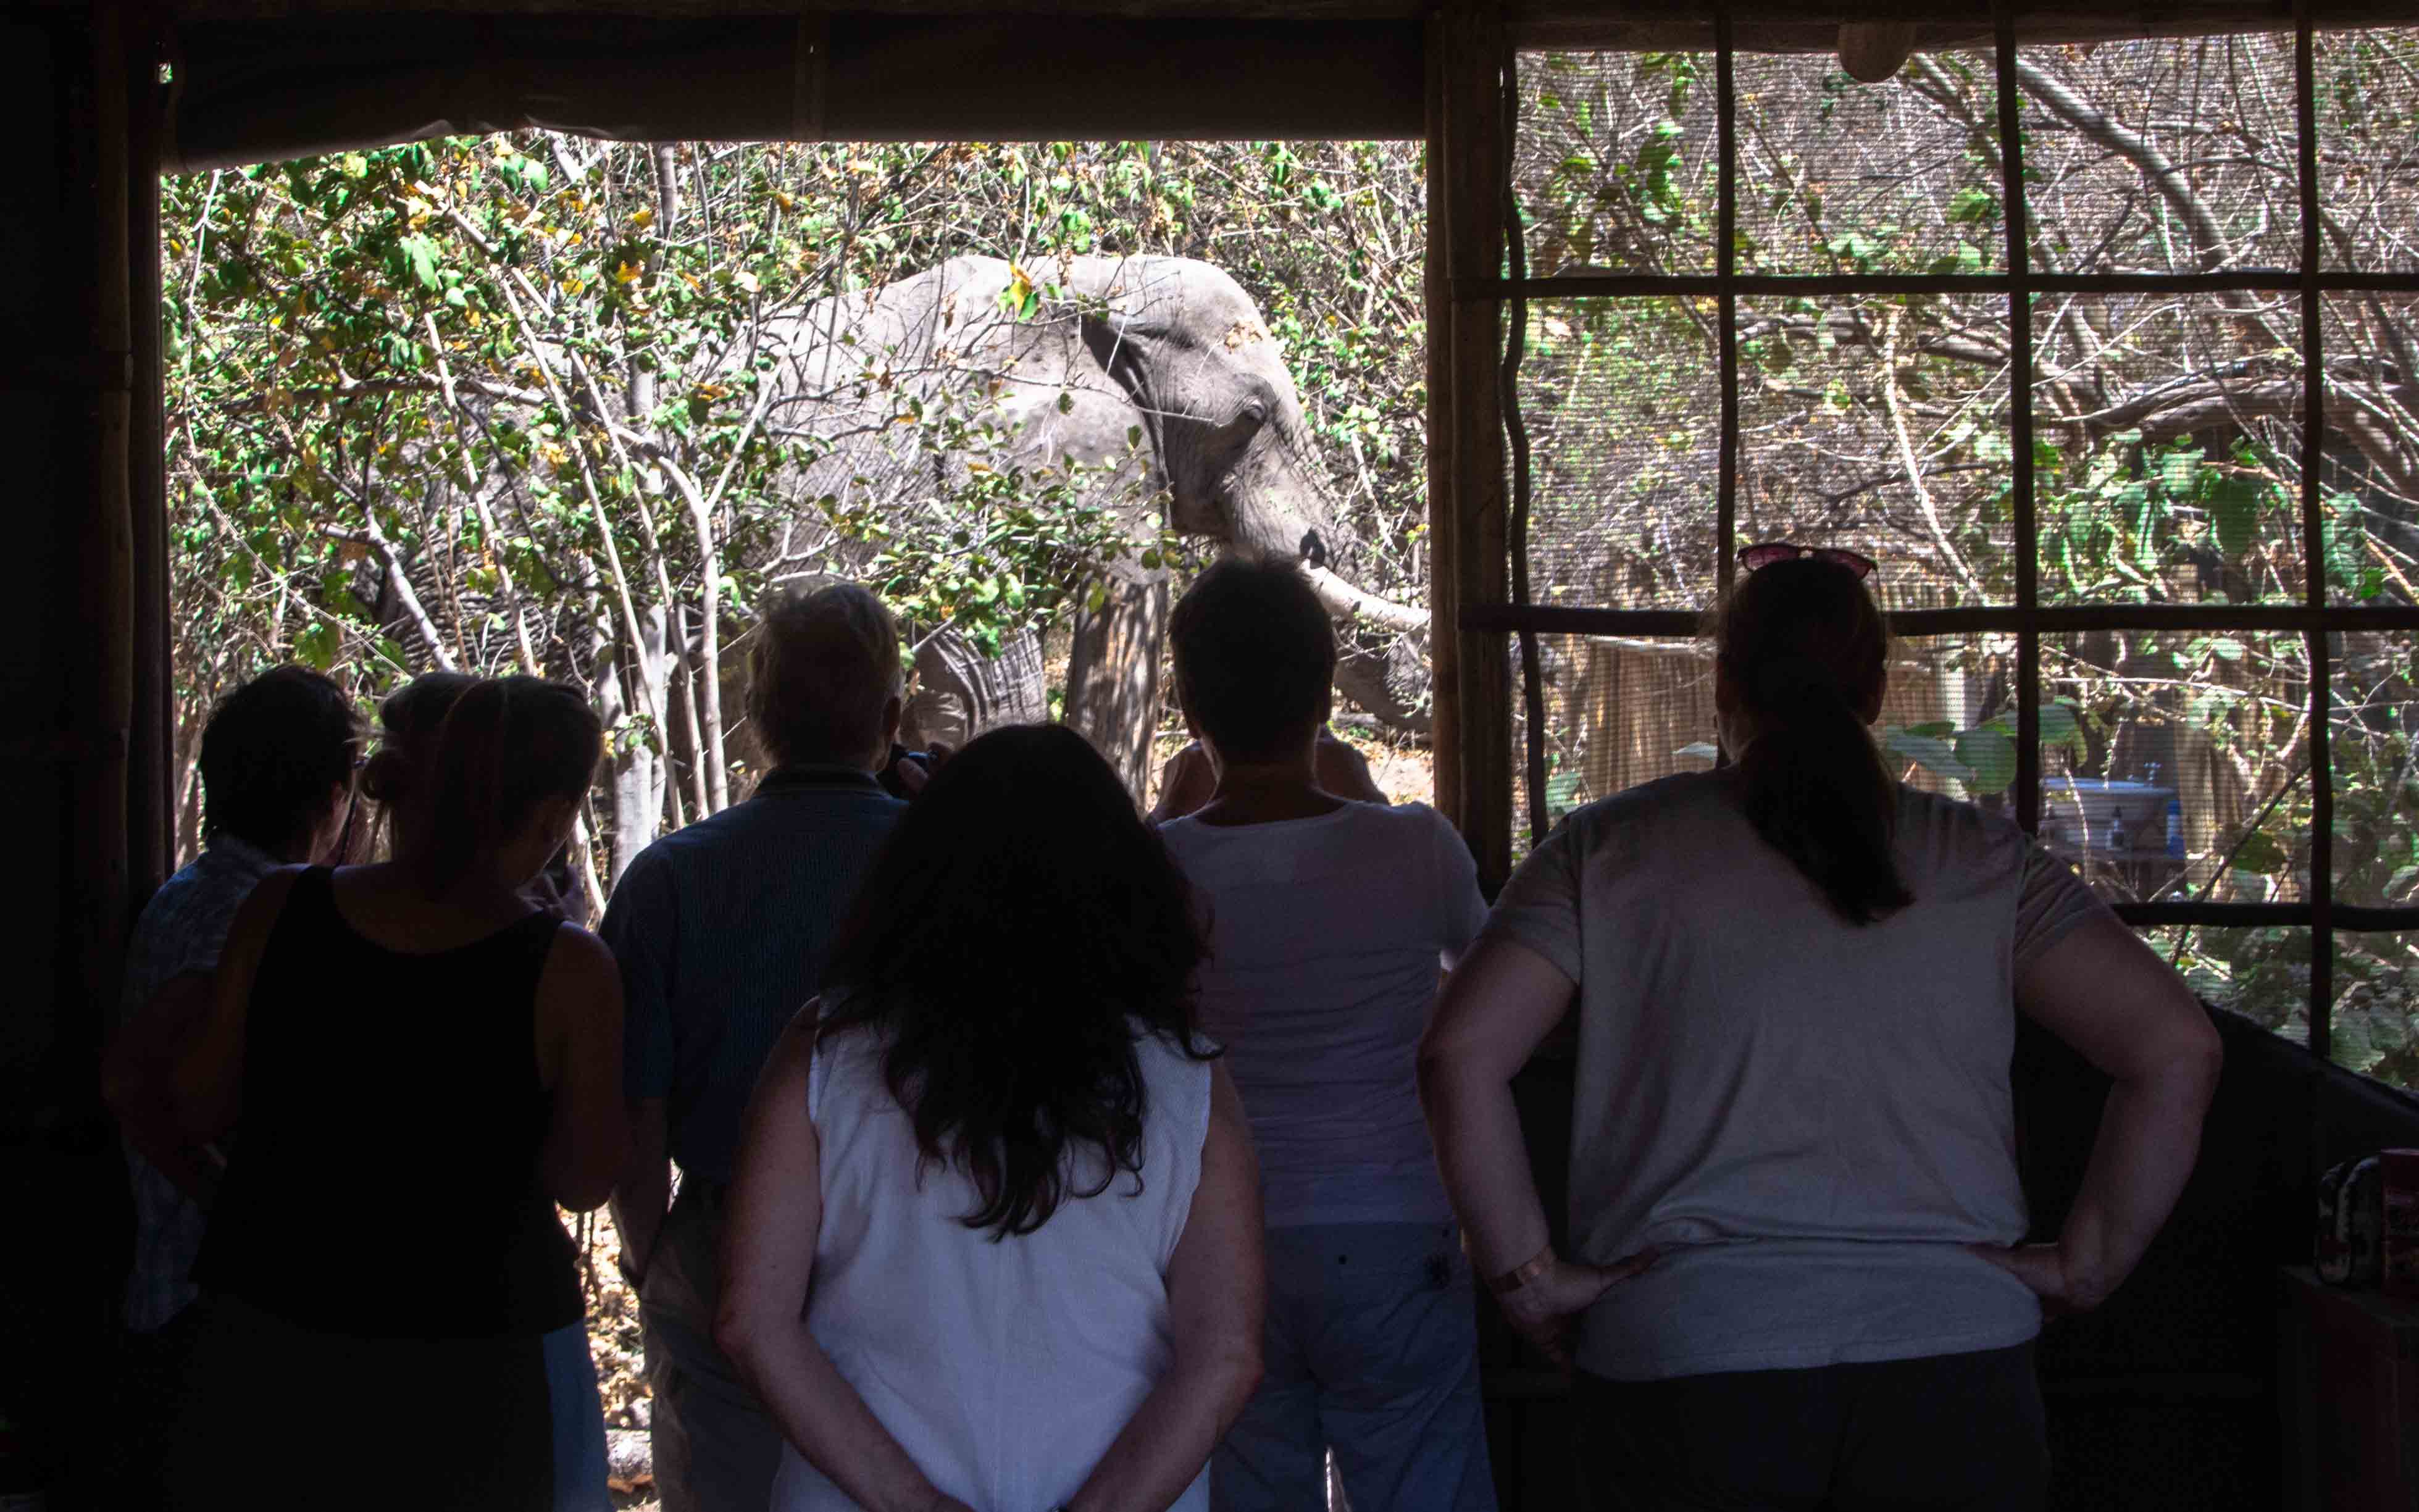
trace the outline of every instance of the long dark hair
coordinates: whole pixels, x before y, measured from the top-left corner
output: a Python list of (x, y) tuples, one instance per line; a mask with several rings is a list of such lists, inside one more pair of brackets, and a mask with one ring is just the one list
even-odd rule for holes
[(1722, 607), (1717, 622), (1719, 664), (1757, 724), (1757, 735), (1737, 757), (1748, 816), (1759, 834), (1817, 885), (1839, 913), (1857, 925), (1872, 923), (1913, 901), (1891, 853), (1895, 790), (1859, 711), (1882, 694), (1889, 636), (1883, 617), (1856, 575), (1844, 566), (1810, 557), (1773, 563), (1746, 576)]
[[(1108, 765), (1079, 734), (1058, 726), (1010, 726), (979, 736), (938, 771), (874, 860), (824, 971), (825, 1035), (863, 1026), (882, 1035), (886, 1085), (911, 1117), (922, 1158), (966, 1173), (980, 1201), (962, 1221), (1000, 1239), (1037, 1231), (1065, 1199), (1097, 1196), (1123, 1171), (1139, 1178), (1148, 1092), (1136, 1051), (1136, 1023), (1199, 1060), (1217, 1054), (1194, 1041), (1191, 980), (1206, 950), (1186, 882)], [(1098, 1183), (1082, 1187), (1068, 1158), (1076, 1145), (1095, 1146), (1107, 1159)]]

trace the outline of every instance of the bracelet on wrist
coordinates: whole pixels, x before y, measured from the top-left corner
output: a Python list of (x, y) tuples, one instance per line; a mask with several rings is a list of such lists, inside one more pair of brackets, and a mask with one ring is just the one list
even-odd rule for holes
[(1549, 1243), (1522, 1264), (1488, 1279), (1486, 1285), (1492, 1293), (1502, 1296), (1519, 1290), (1549, 1270), (1557, 1259)]

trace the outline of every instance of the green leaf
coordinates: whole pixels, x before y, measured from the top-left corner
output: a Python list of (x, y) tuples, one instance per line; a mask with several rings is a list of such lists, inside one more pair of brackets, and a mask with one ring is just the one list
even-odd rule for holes
[(1944, 738), (1951, 736), (1956, 733), (1956, 727), (1950, 722), (1943, 720), (1927, 722), (1905, 727), (1905, 733), (1912, 735), (1933, 738)]
[(1982, 224), (1995, 221), (1997, 211), (1997, 201), (1994, 195), (1980, 188), (1969, 187), (1960, 191), (1950, 198), (1947, 211), (1947, 219), (1952, 224)]
[(2255, 480), (2238, 473), (2221, 474), (2208, 486), (2207, 496), (2221, 550), (2229, 558), (2239, 558), (2248, 551), (2256, 537), (2257, 517), (2265, 489)]
[(1985, 727), (1964, 732), (1955, 738), (1953, 748), (1956, 759), (1973, 771), (1966, 782), (1975, 794), (2003, 792), (2014, 779), (2016, 770), (2016, 748), (2013, 742), (1996, 731)]
[(2287, 864), (2287, 855), (2280, 843), (2264, 831), (2255, 830), (2243, 838), (2232, 859), (2231, 866), (2235, 870), (2271, 877), (2283, 872)]
[(1975, 776), (1973, 770), (1959, 760), (1956, 751), (1949, 742), (1936, 737), (1916, 734), (1904, 730), (1893, 728), (1885, 731), (1883, 740), (1886, 748), (1903, 761), (1917, 764), (1933, 773), (1963, 782), (1971, 782)]
[(2160, 480), (2170, 495), (2180, 498), (2190, 493), (2200, 464), (2200, 454), (2196, 450), (2179, 450), (2166, 455), (2160, 464)]
[(333, 665), (341, 647), (341, 638), (335, 626), (324, 621), (315, 621), (296, 637), (295, 647), (298, 654), (313, 668), (324, 671)]
[(2226, 661), (2241, 661), (2246, 654), (2246, 648), (2241, 640), (2228, 637), (2222, 637), (2210, 640), (2208, 649), (2212, 656)]
[(2040, 738), (2044, 744), (2058, 745), (2073, 740), (2078, 732), (2078, 718), (2073, 705), (2061, 702), (2053, 702), (2041, 706), (2039, 713)]

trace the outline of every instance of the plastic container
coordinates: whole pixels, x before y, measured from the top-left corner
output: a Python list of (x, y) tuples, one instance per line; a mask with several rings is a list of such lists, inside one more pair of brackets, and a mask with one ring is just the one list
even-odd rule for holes
[(2150, 816), (2164, 814), (2177, 795), (2175, 790), (2137, 781), (2088, 778), (2051, 778), (2042, 782), (2044, 826), (2065, 845), (2077, 849), (2104, 850), (2110, 848), (2111, 830), (2119, 811), (2123, 810), (2126, 849), (2138, 845), (2150, 824)]

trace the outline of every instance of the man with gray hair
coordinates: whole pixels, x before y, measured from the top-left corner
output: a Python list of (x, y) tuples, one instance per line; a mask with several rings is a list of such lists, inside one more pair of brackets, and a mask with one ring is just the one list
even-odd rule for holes
[[(840, 583), (785, 594), (765, 612), (749, 650), (747, 712), (771, 766), (749, 799), (656, 841), (638, 856), (618, 884), (599, 933), (618, 958), (625, 994), (625, 1081), (637, 1149), (613, 1200), (624, 1273), (639, 1294), (649, 1381), (654, 1473), (666, 1512), (761, 1511), (767, 1504), (783, 1438), (713, 1340), (718, 1245), (744, 1112), (761, 1066), (793, 1014), (817, 993), (830, 943), (871, 860), (905, 807), (878, 784), (900, 721), (902, 684), (899, 634), (887, 609), (863, 587)], [(681, 1167), (677, 1198), (671, 1196), (670, 1165)]]

